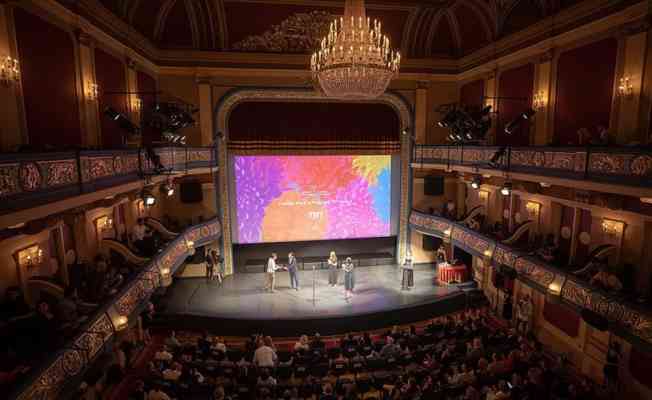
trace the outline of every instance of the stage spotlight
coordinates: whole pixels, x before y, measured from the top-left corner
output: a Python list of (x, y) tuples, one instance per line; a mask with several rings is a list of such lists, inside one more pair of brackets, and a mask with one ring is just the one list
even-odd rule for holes
[(141, 198), (143, 202), (146, 207), (150, 207), (154, 206), (156, 202), (156, 198), (151, 192), (149, 189), (144, 188), (141, 192)]
[(124, 131), (132, 135), (138, 135), (141, 129), (132, 122), (124, 115), (111, 107), (105, 107), (104, 113), (107, 117), (111, 119)]
[(456, 123), (460, 116), (458, 111), (456, 109), (452, 109), (446, 114), (442, 120), (438, 122), (438, 126), (444, 128), (451, 126)]
[(170, 197), (174, 194), (175, 190), (174, 185), (170, 183), (165, 183), (161, 185), (160, 189), (162, 193), (168, 197)]
[(472, 181), (471, 183), (471, 187), (476, 190), (479, 189), (482, 183), (482, 178), (478, 176), (474, 176)]
[(503, 196), (508, 196), (511, 194), (512, 190), (512, 183), (510, 182), (505, 182), (500, 191)]
[(536, 113), (536, 111), (535, 110), (530, 108), (522, 113), (521, 115), (524, 119), (528, 120), (532, 118)]

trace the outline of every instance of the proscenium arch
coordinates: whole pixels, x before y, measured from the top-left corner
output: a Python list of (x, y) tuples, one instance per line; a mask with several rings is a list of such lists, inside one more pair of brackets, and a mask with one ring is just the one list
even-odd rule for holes
[[(225, 271), (228, 275), (233, 273), (233, 260), (231, 230), (231, 220), (229, 198), (229, 153), (227, 145), (229, 137), (228, 124), (230, 114), (239, 103), (260, 101), (293, 102), (340, 102), (341, 100), (329, 98), (314, 90), (306, 89), (271, 88), (236, 88), (226, 93), (217, 104), (214, 113), (214, 134), (219, 170), (215, 181), (217, 208), (223, 231), (221, 245), (221, 253), (224, 259)], [(410, 166), (414, 133), (414, 113), (412, 107), (399, 93), (387, 92), (377, 99), (369, 100), (344, 100), (349, 103), (378, 103), (390, 106), (398, 115), (400, 124), (401, 156), (400, 196), (397, 247), (397, 261), (402, 264), (405, 258), (409, 244), (408, 235), (408, 223), (411, 206), (411, 185), (412, 175)]]

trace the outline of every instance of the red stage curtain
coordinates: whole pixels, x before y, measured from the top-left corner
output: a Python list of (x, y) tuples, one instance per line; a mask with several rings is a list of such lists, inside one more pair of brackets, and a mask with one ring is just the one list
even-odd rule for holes
[(480, 109), (484, 104), (483, 98), (484, 94), (484, 89), (485, 81), (481, 79), (464, 84), (460, 89), (460, 104), (463, 105), (470, 106), (474, 108)]
[(21, 74), (21, 81), (29, 141), (35, 147), (50, 146), (57, 148), (82, 145), (82, 141), (75, 66), (73, 39), (71, 34), (18, 7), (14, 11), (16, 37)]
[(496, 145), (527, 146), (530, 142), (530, 123), (526, 120), (521, 123), (520, 128), (510, 135), (505, 134), (504, 127), (511, 121), (531, 106), (534, 78), (534, 68), (533, 64), (528, 64), (508, 70), (501, 73), (499, 77), (498, 97), (521, 98), (524, 100), (498, 100), (499, 122), (496, 137)]
[(596, 125), (609, 126), (618, 45), (616, 38), (609, 38), (565, 52), (560, 55), (558, 63), (556, 103), (555, 112), (555, 140), (561, 145), (578, 144), (577, 131), (581, 128), (587, 128), (592, 134), (596, 134)]
[[(105, 107), (110, 107), (123, 114), (128, 117), (128, 98), (126, 84), (126, 75), (125, 66), (123, 62), (110, 54), (96, 47), (95, 52), (96, 78), (100, 91), (99, 104), (102, 138), (101, 142), (104, 148), (115, 148), (120, 147), (124, 144), (123, 137), (128, 134), (122, 130), (113, 120), (104, 114)], [(108, 92), (120, 93), (122, 94), (107, 94)]]
[(312, 149), (324, 153), (346, 151), (362, 153), (391, 153), (398, 152), (400, 148), (400, 121), (395, 111), (389, 105), (373, 103), (260, 102), (244, 102), (233, 109), (228, 120), (229, 132), (229, 148), (236, 152), (299, 152)]
[(546, 301), (544, 305), (543, 315), (546, 320), (547, 321), (571, 337), (577, 337), (579, 332), (580, 320), (580, 315), (566, 306), (559, 304), (550, 303)]

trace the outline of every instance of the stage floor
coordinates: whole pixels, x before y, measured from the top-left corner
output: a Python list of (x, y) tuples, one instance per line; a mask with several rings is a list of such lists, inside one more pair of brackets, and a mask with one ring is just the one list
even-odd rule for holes
[(226, 278), (222, 286), (215, 282), (208, 282), (202, 278), (177, 279), (169, 289), (162, 301), (164, 305), (164, 314), (168, 316), (194, 316), (230, 320), (268, 321), (273, 320), (307, 320), (354, 317), (388, 311), (396, 311), (430, 304), (462, 292), (456, 287), (441, 287), (433, 285), (435, 273), (432, 267), (415, 267), (414, 277), (416, 286), (410, 291), (400, 291), (401, 269), (394, 265), (357, 268), (355, 272), (355, 287), (354, 296), (347, 301), (344, 297), (343, 272), (339, 272), (339, 284), (334, 289), (328, 285), (328, 270), (319, 270), (315, 272), (315, 299), (313, 303), (313, 271), (299, 271), (299, 277), (301, 288), (298, 292), (290, 288), (289, 275), (285, 270), (276, 273), (276, 293), (270, 293), (263, 290), (265, 279), (265, 274), (236, 274)]

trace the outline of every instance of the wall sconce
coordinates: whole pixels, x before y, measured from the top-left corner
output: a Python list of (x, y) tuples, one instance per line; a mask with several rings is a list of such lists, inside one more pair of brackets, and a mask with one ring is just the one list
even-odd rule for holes
[(629, 76), (624, 76), (620, 79), (618, 87), (618, 93), (621, 97), (630, 98), (633, 94), (633, 87)]
[(87, 84), (86, 91), (86, 98), (87, 100), (92, 102), (97, 100), (99, 96), (99, 86), (91, 81), (90, 80)]
[(36, 266), (40, 264), (44, 261), (44, 252), (42, 248), (38, 245), (34, 245), (21, 250), (18, 253), (18, 262), (21, 267), (32, 267)]
[(610, 235), (619, 235), (623, 233), (625, 225), (622, 221), (611, 220), (605, 218), (602, 222), (602, 229), (605, 234)]
[(113, 321), (114, 327), (116, 331), (121, 331), (127, 328), (128, 324), (128, 318), (125, 316), (119, 315), (115, 317)]
[(130, 101), (130, 108), (132, 113), (139, 113), (142, 109), (142, 104), (143, 104), (141, 99), (137, 97), (132, 97)]
[(482, 190), (478, 191), (478, 196), (481, 201), (486, 201), (489, 197), (489, 192), (485, 190)]
[(96, 225), (99, 232), (110, 230), (113, 229), (113, 219), (107, 216), (102, 216), (104, 217), (101, 217), (96, 220)]
[(541, 204), (536, 202), (528, 201), (526, 204), (526, 209), (529, 215), (538, 215), (540, 211), (541, 205)]
[(8, 56), (2, 60), (0, 67), (0, 78), (4, 86), (9, 87), (13, 83), (18, 83), (20, 80), (20, 73), (19, 64), (18, 60)]
[(532, 105), (533, 109), (534, 109), (538, 111), (543, 109), (546, 105), (546, 97), (543, 91), (539, 91), (534, 94), (533, 99)]
[(194, 255), (195, 252), (194, 241), (190, 240), (186, 240), (186, 244), (188, 251), (190, 255)]
[(165, 267), (164, 267), (160, 269), (161, 280), (160, 278), (160, 280), (161, 286), (166, 287), (170, 286), (172, 282), (171, 272), (169, 268)]

